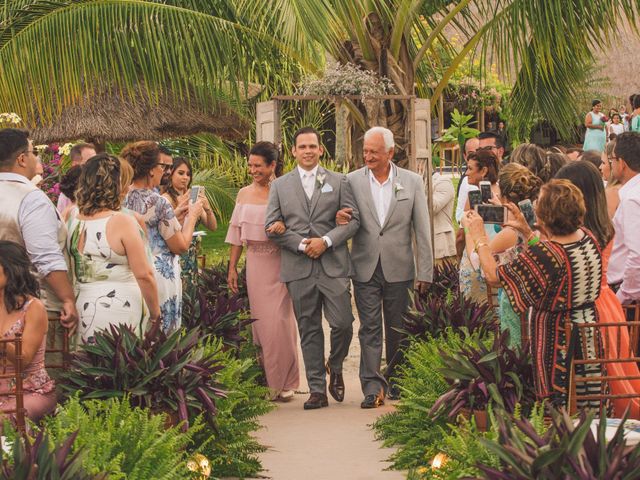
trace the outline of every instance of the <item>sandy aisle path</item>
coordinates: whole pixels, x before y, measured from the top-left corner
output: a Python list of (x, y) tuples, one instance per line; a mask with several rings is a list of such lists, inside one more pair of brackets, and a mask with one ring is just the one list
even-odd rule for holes
[[(256, 433), (259, 441), (270, 448), (261, 455), (265, 476), (277, 480), (399, 480), (405, 478), (404, 473), (384, 470), (389, 464), (385, 461), (394, 450), (381, 448), (380, 443), (375, 441), (374, 434), (370, 426), (377, 417), (393, 409), (393, 402), (388, 402), (378, 409), (364, 410), (359, 407), (363, 398), (358, 377), (359, 356), (360, 350), (357, 336), (358, 322), (356, 314), (353, 340), (344, 367), (346, 393), (344, 403), (337, 403), (329, 396), (329, 407), (305, 412), (301, 406), (308, 397), (303, 371), (301, 375), (300, 390), (306, 393), (296, 394), (294, 400), (286, 404), (279, 404), (278, 408), (262, 418), (263, 429)], [(328, 327), (325, 320), (325, 355), (328, 355)]]

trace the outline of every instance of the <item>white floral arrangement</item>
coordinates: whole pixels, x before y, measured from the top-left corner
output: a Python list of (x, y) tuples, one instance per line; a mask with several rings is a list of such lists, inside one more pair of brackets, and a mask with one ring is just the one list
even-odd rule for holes
[(335, 63), (328, 66), (322, 77), (306, 77), (296, 92), (301, 95), (317, 95), (336, 96), (359, 95), (364, 98), (392, 94), (396, 94), (396, 89), (392, 82), (388, 78), (379, 76), (376, 72), (363, 69), (356, 65), (351, 63), (343, 64)]
[(0, 113), (0, 125), (5, 124), (17, 125), (21, 123), (22, 123), (22, 119), (15, 113)]

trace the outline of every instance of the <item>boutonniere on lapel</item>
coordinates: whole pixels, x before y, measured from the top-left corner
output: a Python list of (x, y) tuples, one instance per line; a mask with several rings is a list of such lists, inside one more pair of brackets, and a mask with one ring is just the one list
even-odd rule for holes
[(325, 182), (326, 178), (326, 174), (324, 173), (318, 173), (316, 176), (316, 181), (318, 188), (320, 188), (321, 192), (324, 193), (332, 192), (333, 190), (332, 186), (330, 184), (326, 183)]
[(405, 191), (404, 190), (404, 188), (402, 184), (398, 181), (397, 180), (394, 184), (394, 194), (397, 198), (399, 192)]

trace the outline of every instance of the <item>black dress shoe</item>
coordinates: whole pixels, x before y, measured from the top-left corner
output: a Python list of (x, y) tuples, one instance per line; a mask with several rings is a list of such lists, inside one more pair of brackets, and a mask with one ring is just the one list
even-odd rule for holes
[(345, 387), (342, 374), (332, 372), (328, 363), (326, 365), (326, 370), (330, 377), (328, 387), (329, 392), (336, 401), (341, 402), (344, 400), (345, 391)]
[(305, 410), (316, 409), (328, 406), (328, 402), (326, 394), (318, 393), (311, 393), (309, 399), (305, 402), (303, 407)]
[(387, 398), (390, 400), (399, 400), (401, 396), (400, 390), (398, 386), (396, 385), (391, 385), (387, 393)]
[(375, 395), (377, 394), (369, 394), (371, 395), (366, 395), (364, 399), (361, 404), (361, 408), (365, 409), (369, 409), (376, 408), (384, 404), (384, 400), (381, 394)]

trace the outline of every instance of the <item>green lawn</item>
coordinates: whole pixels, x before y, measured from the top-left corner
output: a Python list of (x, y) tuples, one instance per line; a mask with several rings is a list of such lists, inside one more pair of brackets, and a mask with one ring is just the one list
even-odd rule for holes
[[(228, 227), (228, 223), (220, 223), (217, 230), (213, 232), (206, 229), (207, 234), (202, 241), (202, 253), (206, 255), (207, 265), (222, 263), (226, 264), (229, 259), (229, 245), (224, 242)], [(459, 182), (459, 178), (453, 178), (454, 189), (456, 189)], [(453, 220), (455, 229), (459, 228), (454, 216)], [(454, 213), (456, 207), (457, 199), (454, 203)]]
[(201, 250), (206, 256), (207, 265), (222, 263), (226, 264), (229, 259), (229, 245), (224, 242), (228, 227), (228, 223), (219, 223), (217, 231), (211, 231), (205, 228), (202, 229), (208, 234), (202, 238)]

